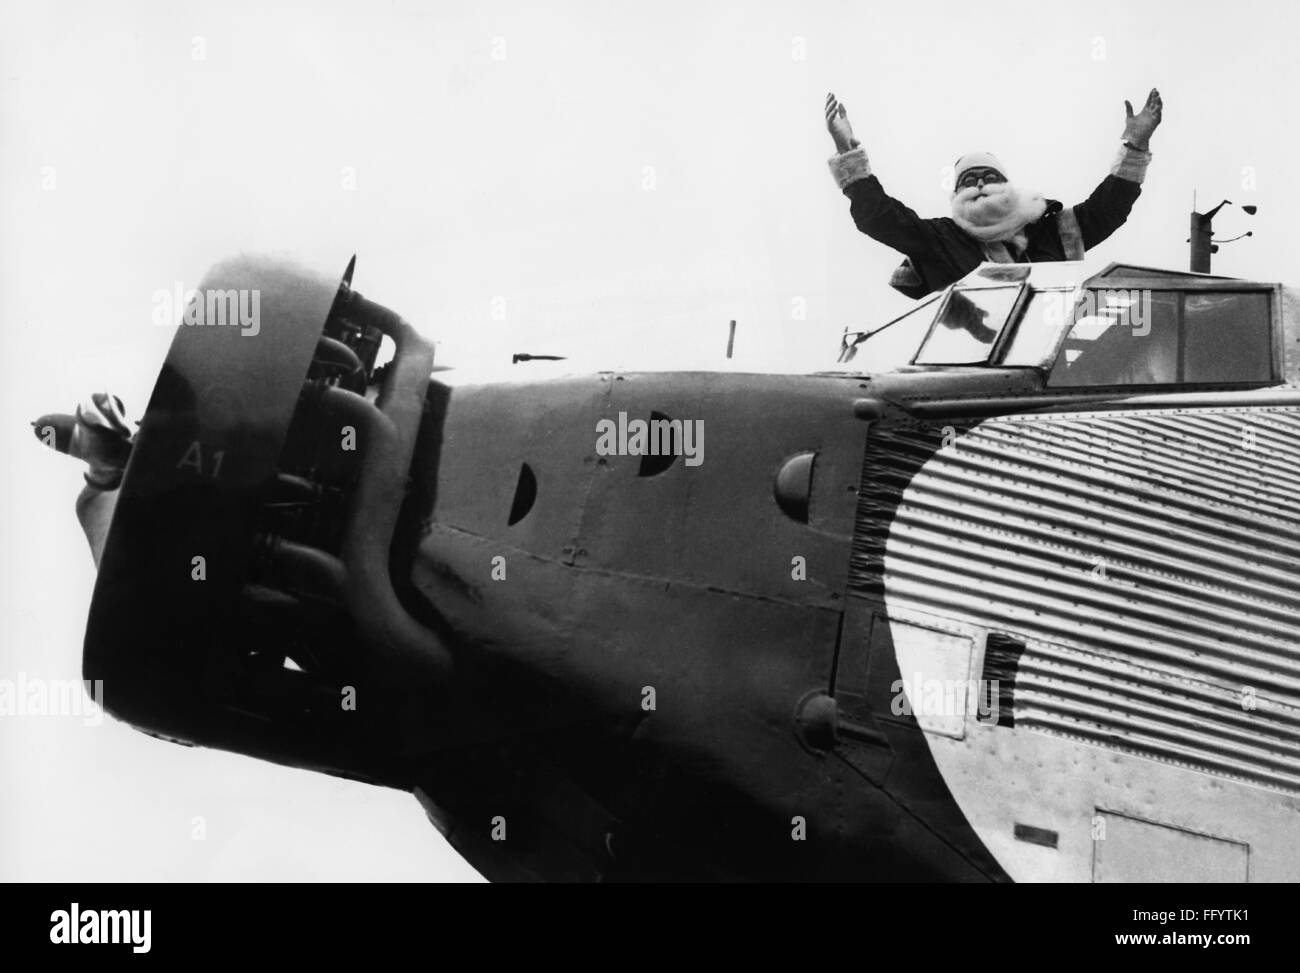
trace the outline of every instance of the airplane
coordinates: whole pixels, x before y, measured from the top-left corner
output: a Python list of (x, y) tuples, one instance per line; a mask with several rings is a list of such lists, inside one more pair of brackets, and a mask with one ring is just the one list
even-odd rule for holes
[[(490, 382), (435, 368), (432, 343), (398, 315), (352, 288), (355, 259), (340, 279), (275, 258), (243, 255), (214, 266), (198, 289), (193, 326), (180, 326), (137, 430), (111, 395), (35, 423), (38, 438), (91, 464), (78, 509), (99, 567), (84, 643), (83, 678), (103, 681), (104, 708), (146, 734), (413, 792), (436, 828), (486, 878), (501, 881), (1296, 881), (1300, 873), (1300, 291), (1277, 284), (1119, 264), (987, 264), (880, 328), (844, 335), (837, 361), (812, 374), (578, 370), (571, 361), (528, 361)], [(261, 297), (258, 327), (235, 327), (236, 294)]]

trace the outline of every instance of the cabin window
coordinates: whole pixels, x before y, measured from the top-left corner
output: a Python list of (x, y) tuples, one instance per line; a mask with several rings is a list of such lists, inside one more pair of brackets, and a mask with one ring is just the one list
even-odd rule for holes
[(954, 288), (948, 295), (915, 361), (919, 365), (974, 365), (986, 363), (992, 353), (995, 343), (1019, 296), (1023, 286), (975, 288)]
[(1086, 290), (1075, 310), (1075, 319), (1055, 361), (1048, 385), (1062, 387), (1265, 383), (1271, 379), (1271, 335), (1268, 294), (1262, 292), (1164, 291), (1119, 288)]

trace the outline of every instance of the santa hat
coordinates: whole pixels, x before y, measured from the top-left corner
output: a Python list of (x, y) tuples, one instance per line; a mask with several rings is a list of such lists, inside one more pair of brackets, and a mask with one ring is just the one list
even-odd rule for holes
[(977, 168), (991, 168), (1000, 173), (1004, 178), (1008, 178), (1006, 170), (998, 159), (990, 153), (984, 152), (972, 152), (959, 157), (955, 165), (954, 187), (958, 184), (966, 171)]

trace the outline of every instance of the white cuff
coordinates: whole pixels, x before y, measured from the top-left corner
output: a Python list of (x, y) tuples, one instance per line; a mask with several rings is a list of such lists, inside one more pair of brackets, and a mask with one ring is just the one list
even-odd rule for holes
[(841, 190), (845, 189), (848, 185), (866, 178), (872, 174), (864, 147), (860, 146), (843, 153), (832, 157), (827, 161), (832, 175)]
[(1120, 150), (1110, 170), (1111, 175), (1140, 184), (1143, 182), (1146, 169), (1153, 155), (1149, 152), (1133, 148), (1126, 144), (1121, 144)]

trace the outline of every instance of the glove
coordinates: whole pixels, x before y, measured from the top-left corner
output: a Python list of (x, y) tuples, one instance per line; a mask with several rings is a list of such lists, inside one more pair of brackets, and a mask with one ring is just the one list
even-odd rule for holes
[(1163, 105), (1158, 90), (1153, 88), (1149, 94), (1145, 105), (1141, 112), (1134, 114), (1131, 102), (1125, 101), (1126, 113), (1126, 122), (1123, 135), (1123, 141), (1133, 148), (1142, 151), (1148, 151), (1149, 138), (1161, 122)]

